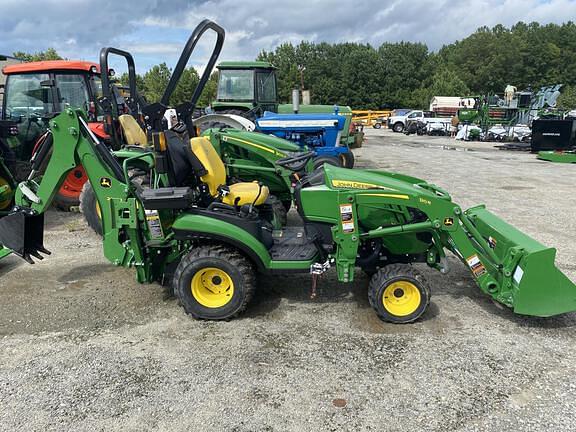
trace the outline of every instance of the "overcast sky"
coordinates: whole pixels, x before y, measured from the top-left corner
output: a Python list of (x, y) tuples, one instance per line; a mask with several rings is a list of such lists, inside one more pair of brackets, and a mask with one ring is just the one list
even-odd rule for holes
[[(112, 46), (133, 52), (139, 72), (147, 70), (152, 65), (164, 61), (171, 67), (175, 64), (179, 53), (193, 28), (204, 18), (212, 19), (227, 30), (225, 47), (220, 59), (235, 60), (252, 60), (261, 49), (269, 50), (286, 41), (297, 43), (302, 40), (336, 42), (346, 41), (367, 42), (377, 46), (386, 41), (420, 41), (435, 49), (466, 36), (482, 25), (492, 26), (499, 23), (509, 26), (521, 20), (526, 22), (559, 23), (576, 19), (576, 0), (476, 0), (466, 1), (428, 0), (349, 1), (307, 0), (276, 1), (265, 0), (45, 0), (0, 0), (0, 54), (11, 54), (15, 51), (37, 52), (53, 46), (63, 56), (72, 59), (96, 60), (101, 46)], [(193, 62), (197, 66), (201, 66), (208, 55), (209, 37), (199, 48)]]

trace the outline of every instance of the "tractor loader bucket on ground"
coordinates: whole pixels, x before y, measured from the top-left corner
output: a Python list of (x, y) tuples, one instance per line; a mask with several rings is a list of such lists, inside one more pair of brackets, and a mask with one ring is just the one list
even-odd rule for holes
[(0, 249), (0, 257), (3, 251), (7, 248), (33, 265), (32, 256), (42, 261), (43, 257), (39, 254), (41, 253), (48, 255), (51, 253), (43, 246), (44, 224), (44, 214), (37, 214), (31, 209), (15, 207), (13, 211), (0, 219), (0, 245), (5, 247)]
[[(534, 316), (546, 317), (576, 310), (576, 285), (555, 266), (556, 249), (547, 247), (515, 228), (481, 206), (468, 210), (466, 214), (493, 253), (487, 253), (498, 260), (488, 258), (487, 262), (495, 264), (494, 266), (487, 265), (485, 270), (498, 284), (486, 284), (486, 291), (497, 300), (513, 308), (515, 313)], [(482, 286), (480, 274), (478, 281)]]

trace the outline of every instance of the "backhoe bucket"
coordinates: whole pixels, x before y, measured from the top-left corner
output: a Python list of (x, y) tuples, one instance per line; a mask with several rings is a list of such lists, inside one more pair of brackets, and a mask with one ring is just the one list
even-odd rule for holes
[(482, 205), (469, 210), (466, 213), (498, 259), (500, 267), (486, 268), (487, 272), (498, 282), (499, 289), (488, 289), (489, 293), (497, 300), (513, 308), (514, 312), (520, 314), (545, 317), (573, 311), (576, 311), (576, 285), (555, 266), (556, 249), (546, 247), (532, 238), (518, 230), (487, 210)]
[(43, 258), (40, 253), (50, 255), (50, 251), (46, 250), (43, 244), (44, 226), (44, 214), (36, 214), (32, 209), (15, 207), (12, 212), (0, 219), (0, 246), (10, 250), (30, 263), (34, 264), (32, 257), (42, 260)]

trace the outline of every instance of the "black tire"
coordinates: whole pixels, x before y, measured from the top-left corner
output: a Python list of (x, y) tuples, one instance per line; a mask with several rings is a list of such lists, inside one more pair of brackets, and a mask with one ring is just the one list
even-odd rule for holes
[(376, 123), (374, 123), (373, 128), (376, 129), (380, 129), (382, 126), (382, 124), (378, 122)]
[(403, 126), (405, 125), (400, 122), (398, 122), (393, 125), (393, 131), (399, 133), (403, 132), (405, 127)]
[(347, 168), (351, 169), (354, 167), (355, 159), (353, 152), (350, 149), (350, 151), (346, 153), (342, 153), (340, 156), (341, 160), (341, 166)]
[(98, 213), (98, 203), (96, 199), (96, 196), (90, 182), (86, 182), (80, 195), (80, 210), (90, 228), (92, 228), (94, 232), (100, 236), (103, 236), (101, 219)]
[(58, 209), (66, 212), (70, 212), (73, 207), (78, 207), (79, 203), (78, 199), (73, 198), (57, 193), (53, 199), (53, 206)]
[(320, 168), (321, 167), (326, 163), (330, 165), (341, 167), (341, 161), (338, 157), (332, 156), (318, 156), (313, 159), (313, 165), (314, 169)]
[[(379, 270), (371, 279), (368, 290), (369, 301), (371, 306), (376, 312), (379, 318), (385, 321), (395, 323), (409, 323), (415, 321), (424, 313), (428, 306), (430, 301), (430, 289), (424, 277), (409, 264), (391, 264)], [(385, 297), (386, 289), (393, 289), (392, 295)], [(395, 300), (401, 303), (395, 304)]]
[(2, 172), (4, 170), (0, 170), (0, 186), (10, 186), (6, 194), (6, 191), (3, 195), (5, 198), (0, 199), (0, 210), (6, 210), (10, 209), (13, 205), (14, 197), (13, 199), (14, 191), (12, 188), (11, 183), (7, 174)]
[[(218, 245), (204, 245), (193, 249), (183, 257), (176, 270), (172, 283), (174, 292), (187, 314), (197, 319), (216, 320), (225, 320), (233, 318), (245, 310), (255, 291), (256, 283), (255, 274), (251, 263), (234, 249)], [(208, 306), (202, 303), (210, 300), (210, 294), (206, 297), (196, 296), (192, 284), (198, 282), (202, 284), (205, 282), (214, 286), (222, 285), (225, 293), (217, 293), (209, 292), (222, 298), (227, 297), (226, 292), (232, 291), (229, 299), (225, 299), (226, 303), (220, 306)], [(218, 270), (227, 276), (211, 276), (209, 268)], [(214, 280), (220, 278), (219, 282)]]

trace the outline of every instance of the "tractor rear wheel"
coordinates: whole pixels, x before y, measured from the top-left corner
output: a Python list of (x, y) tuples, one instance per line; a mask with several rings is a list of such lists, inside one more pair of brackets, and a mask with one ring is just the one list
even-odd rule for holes
[(346, 153), (342, 153), (340, 156), (341, 162), (341, 166), (343, 167), (352, 169), (354, 167), (355, 159), (354, 155), (352, 151), (350, 151)]
[(91, 182), (86, 182), (80, 195), (80, 210), (90, 228), (92, 228), (97, 235), (102, 236), (103, 234), (101, 218), (101, 211), (94, 191), (90, 183)]
[(5, 210), (9, 209), (12, 205), (13, 201), (14, 191), (10, 185), (8, 178), (3, 177), (0, 172), (0, 187), (8, 187), (8, 189), (0, 195), (0, 210)]
[(62, 186), (54, 198), (54, 206), (65, 211), (70, 211), (71, 207), (75, 207), (79, 205), (80, 195), (83, 187), (87, 180), (86, 172), (82, 166), (77, 166), (68, 174), (63, 183)]
[(314, 169), (316, 169), (322, 167), (325, 163), (329, 165), (338, 166), (338, 167), (342, 166), (341, 161), (338, 157), (332, 156), (318, 156), (313, 159), (313, 165)]
[(173, 286), (174, 292), (187, 313), (196, 319), (217, 320), (224, 320), (233, 318), (245, 310), (255, 291), (256, 282), (253, 267), (248, 260), (233, 249), (224, 246), (214, 245), (205, 245), (194, 248), (182, 259), (177, 268), (173, 280)]
[(430, 299), (430, 289), (424, 277), (409, 264), (391, 264), (379, 270), (371, 279), (368, 291), (370, 305), (376, 312), (379, 318), (385, 321), (395, 323), (409, 323), (418, 319), (428, 307)]

